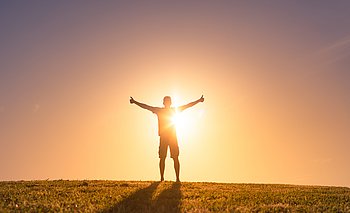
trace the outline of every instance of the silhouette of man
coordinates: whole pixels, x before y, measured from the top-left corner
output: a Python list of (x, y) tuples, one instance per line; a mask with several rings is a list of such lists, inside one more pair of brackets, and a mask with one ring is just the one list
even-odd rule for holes
[(135, 104), (144, 109), (146, 109), (156, 114), (158, 118), (158, 135), (160, 136), (159, 153), (158, 151), (160, 160), (159, 164), (161, 179), (161, 181), (165, 181), (164, 180), (165, 158), (166, 160), (168, 145), (170, 149), (171, 156), (174, 162), (174, 167), (176, 175), (176, 181), (180, 182), (179, 176), (180, 168), (180, 164), (178, 158), (179, 154), (179, 150), (176, 133), (176, 129), (174, 124), (172, 120), (175, 114), (195, 105), (200, 102), (204, 101), (203, 94), (198, 100), (194, 101), (182, 106), (176, 107), (178, 108), (171, 107), (172, 102), (170, 96), (165, 96), (163, 99), (163, 103), (164, 107), (155, 107), (144, 104), (137, 101), (130, 97), (130, 103)]

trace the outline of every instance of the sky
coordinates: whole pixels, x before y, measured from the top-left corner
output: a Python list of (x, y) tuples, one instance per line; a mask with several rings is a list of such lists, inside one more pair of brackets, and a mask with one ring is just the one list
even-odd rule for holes
[[(204, 94), (205, 101), (181, 113), (181, 124), (177, 127), (180, 150), (181, 180), (197, 182), (273, 183), (315, 185), (350, 186), (350, 69), (350, 2), (345, 0), (326, 1), (110, 1), (0, 1), (0, 180), (82, 179), (137, 180), (159, 180), (157, 119), (154, 114), (129, 103), (129, 97), (152, 106), (162, 106), (163, 96), (170, 95), (173, 99), (173, 105), (178, 106), (195, 100)], [(166, 159), (165, 180), (175, 180), (172, 160)]]

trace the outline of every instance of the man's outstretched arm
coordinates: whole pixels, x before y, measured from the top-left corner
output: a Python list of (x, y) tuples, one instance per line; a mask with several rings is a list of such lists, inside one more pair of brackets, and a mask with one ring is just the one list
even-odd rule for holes
[(141, 103), (135, 100), (131, 97), (130, 98), (130, 102), (131, 104), (135, 104), (140, 107), (144, 109), (146, 109), (153, 112), (155, 108), (156, 107), (153, 107), (143, 103)]
[(197, 99), (199, 100), (194, 101), (182, 106), (178, 107), (178, 110), (181, 111), (185, 110), (186, 109), (195, 105), (200, 102), (204, 102), (204, 98), (202, 94), (201, 98)]

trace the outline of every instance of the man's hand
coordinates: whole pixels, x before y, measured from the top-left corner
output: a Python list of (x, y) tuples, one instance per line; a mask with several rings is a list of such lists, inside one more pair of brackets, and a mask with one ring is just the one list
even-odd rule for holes
[(204, 102), (204, 99), (203, 94), (200, 99), (197, 100), (200, 102)]
[(130, 104), (134, 104), (135, 102), (135, 101), (130, 95)]

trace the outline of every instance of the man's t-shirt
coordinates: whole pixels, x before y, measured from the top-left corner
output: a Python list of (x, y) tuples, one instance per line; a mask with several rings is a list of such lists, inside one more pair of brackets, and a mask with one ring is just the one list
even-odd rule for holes
[(176, 138), (176, 130), (175, 125), (173, 122), (173, 118), (176, 113), (176, 109), (174, 108), (164, 108), (154, 107), (152, 110), (152, 112), (156, 114), (158, 118), (158, 135), (161, 136), (175, 136)]

